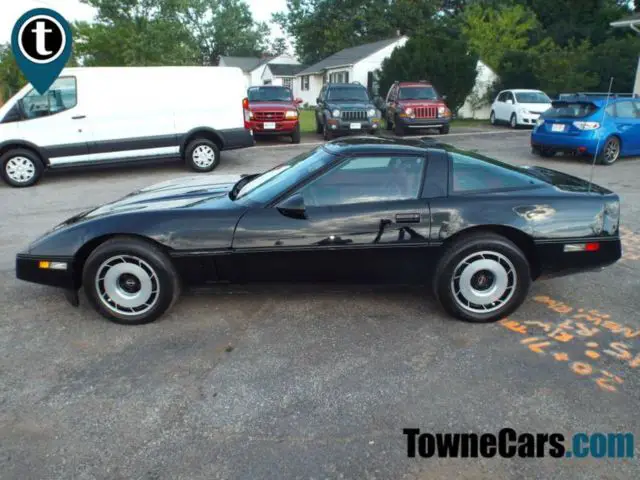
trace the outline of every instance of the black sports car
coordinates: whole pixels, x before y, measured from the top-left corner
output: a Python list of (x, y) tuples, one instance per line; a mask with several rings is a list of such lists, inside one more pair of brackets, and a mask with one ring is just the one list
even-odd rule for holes
[(77, 305), (80, 286), (100, 314), (118, 323), (141, 324), (155, 320), (174, 304), (184, 285), (223, 282), (289, 281), (422, 284), (432, 286), (435, 295), (448, 314), (467, 321), (486, 322), (504, 318), (524, 301), (532, 280), (605, 267), (621, 258), (619, 231), (619, 197), (607, 189), (566, 174), (540, 167), (517, 167), (434, 142), (355, 137), (332, 141), (261, 174), (238, 176), (214, 175), (172, 180), (139, 190), (121, 199), (76, 216), (54, 228), (17, 256), (16, 269), (18, 279), (66, 288), (68, 300)]

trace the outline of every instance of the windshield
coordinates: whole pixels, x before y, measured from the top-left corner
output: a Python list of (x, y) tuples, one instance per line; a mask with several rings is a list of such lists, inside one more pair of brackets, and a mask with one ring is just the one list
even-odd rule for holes
[(580, 118), (587, 117), (599, 109), (595, 104), (591, 103), (575, 102), (553, 102), (552, 108), (546, 111), (544, 115), (547, 118), (557, 118), (561, 117), (570, 118)]
[(533, 104), (546, 104), (551, 103), (550, 99), (547, 95), (542, 92), (522, 92), (518, 93), (515, 93), (516, 98), (518, 103)]
[(325, 151), (321, 146), (314, 150), (300, 154), (287, 162), (279, 165), (271, 169), (252, 180), (243, 187), (234, 199), (246, 198), (253, 201), (260, 202), (268, 201), (276, 196), (292, 187), (312, 173), (330, 162), (334, 157)]
[(293, 96), (291, 90), (286, 87), (253, 87), (248, 90), (248, 100), (251, 102), (289, 102), (293, 101)]
[(369, 100), (366, 89), (359, 87), (335, 87), (329, 89), (327, 95), (327, 100), (332, 101), (350, 101), (369, 102)]
[(426, 87), (412, 87), (400, 88), (399, 99), (404, 100), (437, 100), (438, 96), (434, 88), (424, 86)]

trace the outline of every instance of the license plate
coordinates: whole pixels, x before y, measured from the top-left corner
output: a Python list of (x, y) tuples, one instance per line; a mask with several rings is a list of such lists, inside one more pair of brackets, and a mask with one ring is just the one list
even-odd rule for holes
[(552, 131), (555, 132), (563, 132), (565, 128), (565, 125), (563, 124), (553, 124), (552, 127)]
[(276, 123), (272, 122), (265, 122), (264, 125), (264, 129), (275, 129), (276, 127)]
[(361, 129), (361, 124), (359, 123), (351, 123), (350, 125), (350, 129), (354, 130), (358, 130)]

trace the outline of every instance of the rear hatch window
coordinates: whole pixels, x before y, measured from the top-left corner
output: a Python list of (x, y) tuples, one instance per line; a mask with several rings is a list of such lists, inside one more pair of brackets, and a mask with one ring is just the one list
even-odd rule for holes
[(545, 118), (564, 118), (575, 119), (588, 117), (600, 108), (593, 102), (578, 102), (554, 101), (552, 104), (552, 108), (548, 110), (544, 113)]

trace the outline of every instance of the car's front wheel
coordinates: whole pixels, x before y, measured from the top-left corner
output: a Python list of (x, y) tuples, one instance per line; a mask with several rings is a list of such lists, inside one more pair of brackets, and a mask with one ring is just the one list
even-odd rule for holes
[(517, 309), (525, 299), (531, 284), (530, 266), (525, 255), (514, 243), (502, 236), (487, 232), (470, 235), (452, 243), (446, 250), (437, 267), (433, 283), (435, 296), (447, 312), (458, 319), (471, 322), (482, 323), (495, 321), (505, 317)]
[(178, 274), (169, 257), (152, 243), (129, 237), (117, 237), (103, 243), (91, 253), (83, 268), (83, 285), (85, 293), (96, 310), (106, 318), (116, 323), (130, 325), (139, 325), (153, 322), (173, 306), (180, 294), (180, 283)]
[(510, 122), (510, 126), (512, 129), (516, 129), (518, 126), (518, 122), (516, 114), (515, 113), (511, 115)]
[(301, 136), (300, 125), (298, 124), (295, 129), (291, 136), (292, 143), (295, 144), (299, 144), (301, 140)]
[(188, 166), (193, 170), (199, 172), (208, 172), (214, 170), (218, 165), (220, 161), (220, 151), (217, 145), (211, 140), (204, 138), (196, 138), (188, 144), (185, 150), (185, 160)]
[(325, 122), (323, 125), (323, 138), (325, 141), (329, 141), (333, 139), (333, 133), (328, 127), (327, 123)]
[(396, 136), (400, 137), (404, 136), (406, 132), (404, 127), (401, 123), (398, 118), (395, 118), (393, 124), (394, 122), (394, 132)]
[(44, 169), (42, 161), (36, 154), (29, 150), (23, 149), (13, 149), (0, 156), (0, 164), (2, 167), (1, 175), (5, 182), (13, 187), (26, 187), (34, 185), (39, 179)]
[(497, 124), (496, 119), (495, 112), (492, 110), (490, 114), (490, 124), (495, 126)]

